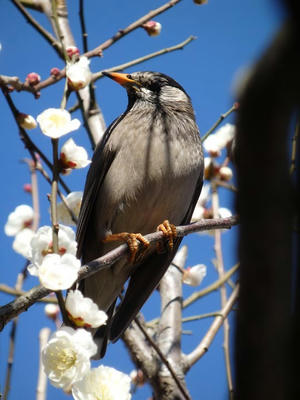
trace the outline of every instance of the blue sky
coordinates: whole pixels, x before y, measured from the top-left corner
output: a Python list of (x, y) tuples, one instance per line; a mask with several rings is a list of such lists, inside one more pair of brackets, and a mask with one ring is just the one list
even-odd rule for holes
[[(205, 133), (221, 114), (230, 108), (234, 100), (233, 83), (238, 71), (251, 65), (257, 59), (268, 44), (283, 18), (276, 0), (245, 0), (209, 1), (207, 5), (197, 6), (190, 0), (186, 0), (155, 19), (162, 24), (161, 36), (151, 38), (140, 28), (104, 52), (104, 58), (92, 59), (91, 68), (93, 72), (114, 66), (160, 49), (174, 45), (193, 35), (198, 38), (184, 49), (149, 61), (139, 66), (128, 69), (128, 73), (138, 70), (154, 70), (166, 73), (178, 81), (191, 96), (201, 134)], [(0, 4), (0, 40), (2, 47), (0, 54), (0, 73), (6, 75), (16, 75), (23, 81), (28, 73), (34, 71), (39, 73), (43, 79), (49, 76), (50, 69), (55, 66), (62, 67), (62, 61), (57, 58), (55, 53), (24, 19), (10, 2), (2, 0)], [(0, 226), (4, 226), (8, 215), (19, 203), (31, 204), (31, 197), (23, 191), (23, 185), (31, 179), (22, 159), (28, 155), (18, 137), (18, 131), (4, 99), (0, 96), (0, 118), (2, 130), (1, 169), (2, 197), (0, 219)], [(37, 304), (20, 317), (17, 334), (16, 351), (10, 399), (34, 398), (37, 373), (38, 347), (38, 332), (44, 326), (55, 327), (44, 317), (43, 306)], [(93, 48), (150, 10), (161, 5), (162, 1), (143, 1), (133, 0), (126, 2), (112, 0), (108, 2), (86, 2), (85, 12), (88, 31), (89, 49)], [(227, 392), (222, 345), (222, 331), (220, 331), (209, 351), (187, 375), (187, 383), (193, 399), (227, 399)], [(97, 81), (97, 98), (108, 124), (125, 109), (127, 102), (125, 91), (108, 79)], [(188, 265), (204, 263), (208, 266), (208, 272), (203, 287), (218, 279), (213, 264), (213, 240), (210, 236), (194, 234), (184, 241), (189, 245)], [(20, 111), (36, 116), (47, 107), (59, 107), (62, 94), (62, 83), (42, 91), (41, 98), (36, 100), (28, 93), (13, 93), (12, 97)], [(1, 263), (1, 282), (13, 286), (17, 275), (25, 261), (11, 249), (12, 239), (6, 237), (1, 227), (0, 231)], [(104, 363), (128, 373), (134, 368), (121, 342), (110, 346)], [(204, 320), (184, 325), (184, 329), (194, 333), (183, 337), (183, 352), (190, 352), (205, 333), (212, 320)], [(220, 293), (213, 293), (184, 312), (185, 316), (213, 311), (220, 309)], [(236, 229), (223, 235), (225, 268), (229, 269), (236, 261)], [(0, 392), (3, 387), (10, 325), (0, 335)], [(51, 190), (39, 175), (42, 213), (40, 225), (49, 224), (48, 206), (46, 195)], [(77, 2), (71, 0), (69, 4), (71, 26), (80, 49), (81, 47)], [(66, 181), (73, 190), (82, 190), (86, 171), (81, 169), (66, 177)], [(153, 299), (144, 306), (145, 315), (149, 318), (157, 316), (159, 311), (159, 299), (156, 293)], [(36, 130), (29, 135), (51, 158), (49, 141)], [(72, 136), (77, 143), (85, 146), (91, 156), (91, 151), (84, 130), (80, 129)], [(58, 400), (68, 398), (59, 390), (49, 387), (48, 398)], [(221, 206), (233, 208), (233, 198), (221, 190)], [(151, 396), (148, 387), (139, 390), (133, 398), (142, 400)], [(33, 11), (34, 16), (50, 30), (50, 25), (44, 17)], [(26, 290), (37, 284), (36, 278), (29, 278), (24, 285)], [(1, 304), (11, 301), (12, 297), (0, 293)], [(190, 294), (192, 289), (184, 286), (184, 295)], [(68, 105), (76, 103), (73, 96)]]

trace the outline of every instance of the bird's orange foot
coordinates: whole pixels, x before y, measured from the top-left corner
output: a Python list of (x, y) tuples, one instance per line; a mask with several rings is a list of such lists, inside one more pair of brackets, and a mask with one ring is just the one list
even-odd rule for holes
[(106, 237), (103, 241), (104, 242), (122, 241), (127, 243), (130, 252), (129, 261), (130, 263), (134, 263), (136, 261), (136, 257), (139, 246), (138, 242), (142, 243), (145, 249), (149, 247), (150, 243), (142, 234), (138, 233), (133, 233), (121, 232), (123, 233), (112, 234)]
[[(170, 250), (172, 250), (174, 245), (174, 239), (176, 238), (177, 234), (176, 227), (167, 220), (164, 221), (164, 222), (157, 227), (156, 231), (162, 231), (164, 235), (165, 238), (168, 239), (168, 246)], [(162, 245), (159, 241), (157, 244), (157, 251), (161, 254), (164, 250)]]

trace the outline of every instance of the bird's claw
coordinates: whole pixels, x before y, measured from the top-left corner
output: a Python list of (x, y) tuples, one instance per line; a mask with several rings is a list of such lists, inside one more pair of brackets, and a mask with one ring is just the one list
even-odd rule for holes
[[(161, 231), (166, 239), (168, 239), (168, 246), (170, 250), (172, 250), (174, 245), (174, 239), (176, 238), (177, 234), (176, 227), (167, 220), (165, 220), (164, 222), (157, 227), (156, 231)], [(163, 247), (161, 243), (159, 241), (157, 244), (157, 251), (160, 253), (164, 252), (163, 251)]]
[(145, 248), (141, 255), (141, 257), (145, 250), (149, 247), (150, 243), (141, 233), (135, 233), (121, 232), (123, 233), (112, 234), (106, 237), (103, 241), (104, 242), (122, 241), (127, 243), (129, 250), (130, 253), (129, 260), (130, 263), (134, 263), (136, 261), (136, 257), (139, 246), (139, 241)]

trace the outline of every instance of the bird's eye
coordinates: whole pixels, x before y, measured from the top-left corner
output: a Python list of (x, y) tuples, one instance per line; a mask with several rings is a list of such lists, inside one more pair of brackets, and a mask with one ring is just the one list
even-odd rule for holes
[(133, 80), (132, 76), (130, 75), (132, 74), (128, 74), (127, 77), (128, 79)]
[(159, 83), (160, 82), (152, 82), (148, 87), (148, 89), (152, 91), (153, 92), (158, 92), (160, 90), (161, 86)]

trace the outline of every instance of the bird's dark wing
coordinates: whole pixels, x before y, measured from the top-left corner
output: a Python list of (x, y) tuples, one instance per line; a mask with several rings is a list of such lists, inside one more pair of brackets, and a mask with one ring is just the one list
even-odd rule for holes
[(112, 317), (115, 309), (115, 305), (117, 300), (116, 298), (115, 300), (109, 308), (106, 313), (108, 318), (107, 320), (107, 324), (100, 326), (97, 330), (93, 337), (94, 342), (97, 344), (97, 348), (98, 348), (97, 352), (93, 357), (93, 359), (97, 360), (104, 357), (107, 348), (108, 340), (109, 333), (112, 321)]
[(116, 154), (112, 151), (104, 153), (104, 148), (110, 136), (112, 131), (123, 118), (125, 113), (112, 122), (105, 132), (102, 139), (98, 144), (95, 150), (87, 177), (82, 202), (77, 227), (76, 238), (78, 247), (77, 248), (77, 257), (82, 258), (82, 249), (94, 205), (98, 192), (109, 169), (114, 159)]
[[(114, 342), (119, 338), (135, 317), (138, 312), (160, 281), (174, 257), (179, 246), (183, 238), (179, 238), (174, 241), (173, 251), (163, 254), (153, 253), (142, 263), (132, 275), (124, 298), (113, 319), (110, 331), (110, 340)], [(201, 170), (200, 173), (192, 200), (186, 214), (181, 223), (181, 225), (189, 223), (194, 209), (200, 194), (203, 182), (203, 173)]]

